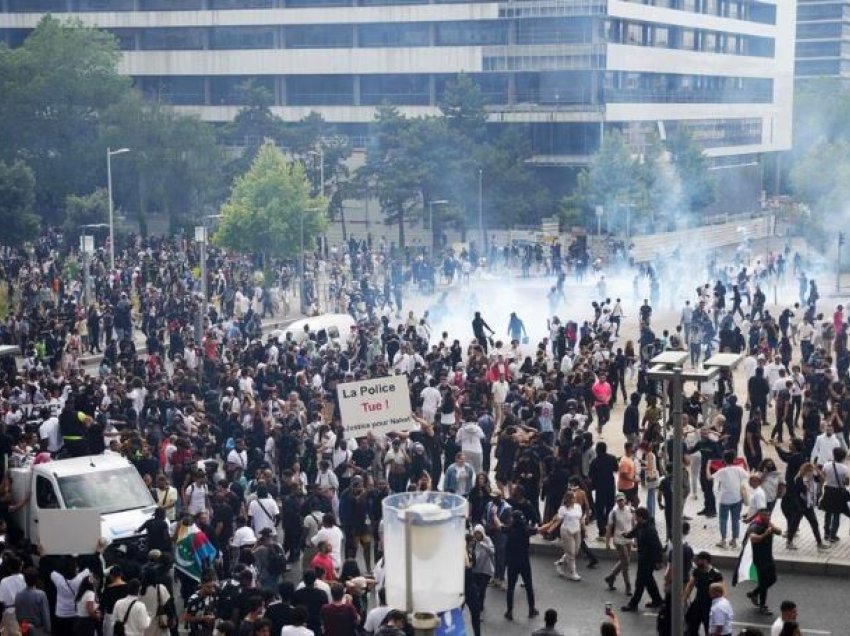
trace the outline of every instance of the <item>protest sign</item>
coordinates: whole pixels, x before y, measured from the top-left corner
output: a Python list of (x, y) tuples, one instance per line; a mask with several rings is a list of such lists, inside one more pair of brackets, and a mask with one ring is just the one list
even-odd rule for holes
[(390, 432), (410, 429), (416, 425), (412, 417), (407, 376), (400, 375), (339, 384), (337, 388), (341, 419), (347, 439), (365, 436), (369, 432), (384, 434)]

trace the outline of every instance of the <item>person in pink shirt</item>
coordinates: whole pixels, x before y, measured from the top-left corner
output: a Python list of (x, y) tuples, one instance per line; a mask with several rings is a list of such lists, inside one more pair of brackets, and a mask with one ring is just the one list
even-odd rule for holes
[(839, 333), (844, 322), (843, 305), (838, 305), (834, 313), (833, 318), (833, 322), (836, 334)]
[(592, 387), (592, 393), (594, 397), (594, 404), (597, 416), (597, 432), (601, 433), (603, 427), (610, 418), (610, 404), (612, 396), (612, 390), (611, 386), (607, 381), (607, 377), (605, 373), (600, 373), (597, 378)]

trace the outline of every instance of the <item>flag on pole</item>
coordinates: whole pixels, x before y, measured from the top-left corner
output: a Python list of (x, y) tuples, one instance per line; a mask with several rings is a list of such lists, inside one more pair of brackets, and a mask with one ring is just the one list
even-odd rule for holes
[(181, 526), (179, 530), (175, 548), (175, 567), (186, 575), (195, 580), (200, 581), (202, 572), (209, 567), (218, 555), (218, 551), (211, 543), (205, 533), (200, 530), (195, 524), (189, 526)]
[(742, 548), (738, 558), (737, 565), (733, 575), (732, 584), (735, 587), (739, 582), (748, 581), (758, 582), (758, 575), (753, 560), (752, 543), (749, 538), (749, 532), (744, 537), (742, 544)]

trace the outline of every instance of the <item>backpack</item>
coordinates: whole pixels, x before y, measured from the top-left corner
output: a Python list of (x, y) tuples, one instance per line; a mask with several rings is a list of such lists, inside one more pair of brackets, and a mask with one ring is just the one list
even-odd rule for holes
[(277, 545), (269, 546), (269, 553), (267, 565), (267, 571), (273, 576), (277, 577), (284, 573), (286, 569), (286, 561), (281, 547)]
[(115, 621), (113, 627), (113, 632), (114, 636), (125, 636), (125, 625), (129, 617), (134, 605), (139, 601), (137, 599), (132, 601), (129, 605), (127, 610), (124, 615), (123, 619)]

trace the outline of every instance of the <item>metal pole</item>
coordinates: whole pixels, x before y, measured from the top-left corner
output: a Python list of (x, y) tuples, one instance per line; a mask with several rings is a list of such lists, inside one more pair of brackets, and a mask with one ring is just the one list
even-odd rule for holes
[(89, 259), (88, 252), (84, 246), (82, 251), (82, 255), (84, 275), (84, 303), (87, 309), (90, 305), (91, 301), (90, 290), (90, 282)]
[(479, 169), (479, 177), (478, 216), (479, 230), (481, 241), (481, 246), (480, 251), (482, 255), (484, 254), (486, 238), (484, 233), (483, 214), (483, 169)]
[(107, 151), (107, 170), (108, 192), (109, 227), (110, 251), (110, 268), (113, 272), (115, 269), (115, 254), (114, 231), (113, 193), (112, 188), (111, 163), (111, 150), (108, 146)]
[(676, 366), (673, 370), (673, 407), (672, 424), (673, 428), (672, 471), (673, 486), (672, 491), (672, 547), (671, 616), (671, 634), (678, 635), (682, 634), (684, 630), (683, 601), (683, 578), (682, 574), (684, 570), (682, 545), (683, 541), (683, 482), (684, 478), (682, 448), (683, 441), (682, 418), (682, 366)]
[(304, 296), (305, 290), (305, 272), (304, 249), (304, 212), (302, 209), (300, 217), (300, 253), (299, 264), (301, 285), (300, 288), (300, 301), (302, 314), (306, 314), (305, 309), (305, 300)]
[(836, 272), (835, 285), (835, 289), (836, 293), (839, 293), (840, 289), (841, 260), (842, 238), (839, 236), (837, 248)]
[(204, 328), (204, 322), (208, 314), (208, 292), (207, 269), (207, 244), (208, 234), (205, 218), (203, 226), (203, 240), (201, 243), (201, 291), (202, 295), (201, 316), (201, 332)]

